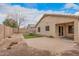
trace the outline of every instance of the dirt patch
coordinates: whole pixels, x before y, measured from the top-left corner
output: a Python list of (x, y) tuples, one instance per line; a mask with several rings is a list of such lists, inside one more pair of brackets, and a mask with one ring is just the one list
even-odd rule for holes
[(63, 52), (62, 51), (61, 56), (79, 56), (79, 50), (68, 50)]
[(75, 43), (74, 47), (73, 45), (74, 49), (69, 49), (64, 51), (59, 54), (59, 55), (64, 56), (79, 56), (79, 43)]
[(7, 39), (0, 41), (0, 56), (50, 56), (51, 54), (49, 51), (37, 49), (32, 47), (29, 47), (26, 42), (22, 39), (18, 38), (20, 39), (14, 38), (7, 38)]

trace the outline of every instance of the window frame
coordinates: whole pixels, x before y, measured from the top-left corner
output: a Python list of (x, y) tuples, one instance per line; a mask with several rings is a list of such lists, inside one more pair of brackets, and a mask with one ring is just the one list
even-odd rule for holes
[(50, 27), (49, 26), (45, 26), (45, 31), (50, 31)]
[(68, 33), (70, 34), (74, 34), (74, 25), (68, 25)]
[(39, 26), (38, 28), (38, 32), (40, 32), (41, 31)]

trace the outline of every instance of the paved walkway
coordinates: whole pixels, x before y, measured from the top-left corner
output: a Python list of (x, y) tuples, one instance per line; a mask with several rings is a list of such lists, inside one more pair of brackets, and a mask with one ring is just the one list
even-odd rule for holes
[(52, 53), (56, 53), (57, 51), (57, 53), (62, 51), (65, 50), (73, 49), (73, 45), (74, 45), (73, 41), (67, 40), (65, 39), (53, 38), (42, 37), (38, 38), (26, 39), (27, 44), (32, 47), (45, 50), (48, 50)]

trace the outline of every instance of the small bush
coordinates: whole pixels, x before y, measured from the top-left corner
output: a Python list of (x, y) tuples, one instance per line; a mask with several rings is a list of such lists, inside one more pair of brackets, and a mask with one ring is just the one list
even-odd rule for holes
[(33, 33), (31, 33), (27, 35), (31, 36), (35, 36), (37, 34)]
[(24, 38), (31, 38), (40, 37), (42, 36), (34, 33), (29, 33), (31, 34), (26, 35), (28, 34), (23, 34)]

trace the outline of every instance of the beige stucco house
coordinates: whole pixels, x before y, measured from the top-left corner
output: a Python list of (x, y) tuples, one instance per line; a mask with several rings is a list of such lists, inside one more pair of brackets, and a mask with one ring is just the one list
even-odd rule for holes
[(57, 14), (44, 14), (43, 16), (36, 25), (36, 34), (38, 34), (48, 36), (54, 36), (52, 37), (63, 38), (61, 37), (66, 38), (70, 38), (77, 42), (79, 42), (79, 16), (73, 15)]

